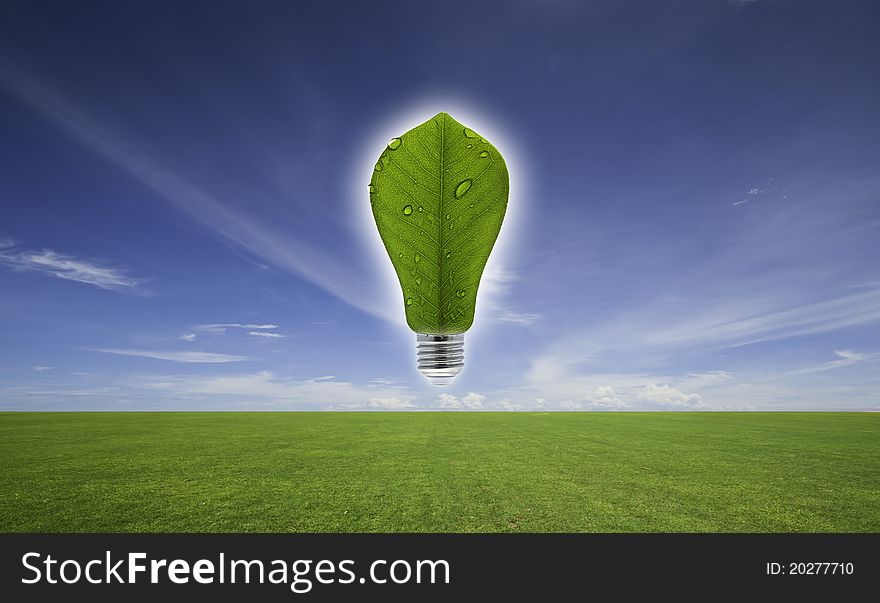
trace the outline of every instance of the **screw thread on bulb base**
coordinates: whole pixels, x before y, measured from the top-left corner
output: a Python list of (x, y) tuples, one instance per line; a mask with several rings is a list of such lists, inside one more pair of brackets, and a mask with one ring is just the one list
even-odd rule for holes
[(450, 384), (463, 367), (464, 363), (464, 333), (447, 335), (437, 334), (417, 334), (417, 362), (418, 368), (431, 384), (439, 386)]

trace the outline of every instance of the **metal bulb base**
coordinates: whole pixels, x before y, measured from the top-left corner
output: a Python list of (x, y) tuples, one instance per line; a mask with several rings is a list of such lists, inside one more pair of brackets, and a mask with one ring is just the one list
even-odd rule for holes
[(417, 367), (432, 385), (439, 386), (449, 385), (464, 366), (464, 333), (447, 335), (435, 334), (417, 334)]

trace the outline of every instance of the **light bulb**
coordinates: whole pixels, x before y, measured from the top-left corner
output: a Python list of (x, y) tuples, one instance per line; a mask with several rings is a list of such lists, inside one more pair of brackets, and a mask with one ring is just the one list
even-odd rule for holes
[(372, 210), (380, 235), (400, 281), (407, 324), (416, 334), (418, 368), (433, 385), (447, 385), (463, 368), (464, 333), (473, 325), (477, 292), (481, 276), (500, 230), (508, 202), (509, 178), (503, 157), (484, 137), (442, 112), (391, 141), (377, 160), (369, 187)]

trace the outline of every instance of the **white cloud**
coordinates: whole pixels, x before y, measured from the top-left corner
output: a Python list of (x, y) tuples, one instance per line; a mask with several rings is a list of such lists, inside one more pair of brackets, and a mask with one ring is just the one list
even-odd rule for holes
[(416, 406), (409, 401), (394, 397), (389, 397), (385, 398), (374, 398), (370, 399), (367, 405), (370, 408), (389, 410), (396, 410), (412, 408), (416, 408)]
[(252, 358), (244, 356), (205, 352), (187, 351), (164, 351), (142, 350), (107, 348), (88, 348), (89, 351), (93, 351), (112, 354), (147, 358), (170, 361), (178, 363), (226, 363), (252, 360)]
[(195, 340), (197, 334), (193, 333), (189, 333), (185, 334), (182, 334), (179, 339), (190, 342)]
[(196, 325), (193, 329), (200, 331), (211, 333), (224, 333), (228, 329), (264, 330), (274, 330), (279, 328), (279, 326), (274, 324), (231, 323), (212, 323), (208, 324)]
[[(556, 358), (543, 354), (540, 369), (529, 373), (525, 385), (505, 391), (518, 402), (534, 403), (533, 408), (538, 409), (541, 401), (545, 410), (580, 407), (584, 410), (613, 410), (617, 399), (622, 405), (621, 410), (809, 410), (880, 410), (880, 384), (875, 371), (866, 370), (851, 375), (852, 379), (822, 379), (824, 372), (857, 364), (880, 361), (880, 353), (867, 353), (851, 350), (837, 350), (836, 359), (786, 372), (749, 371), (738, 370), (736, 374), (725, 371), (711, 371), (678, 375), (660, 374), (591, 372), (589, 366), (566, 365), (564, 357)], [(603, 402), (611, 405), (602, 407)]]
[(560, 401), (555, 404), (549, 404), (544, 398), (536, 398), (533, 408), (538, 409), (548, 408), (551, 410), (556, 409), (566, 411), (573, 411), (592, 410), (597, 411), (620, 410), (624, 409), (627, 405), (619, 398), (613, 387), (609, 386), (600, 386), (589, 392), (585, 392), (577, 399), (565, 399)]
[(0, 264), (5, 265), (14, 270), (37, 272), (63, 279), (91, 285), (107, 290), (132, 293), (146, 293), (138, 287), (144, 280), (130, 276), (125, 269), (100, 264), (96, 262), (59, 253), (49, 249), (37, 251), (18, 250), (8, 238), (0, 241)]
[(653, 383), (648, 383), (637, 396), (647, 402), (663, 406), (693, 408), (704, 406), (700, 396), (695, 393), (686, 394), (665, 384), (659, 386)]
[(483, 404), (486, 399), (486, 396), (476, 393), (471, 392), (462, 398), (461, 402), (465, 408), (476, 409), (482, 408)]
[(447, 409), (458, 409), (462, 408), (462, 404), (458, 397), (445, 393), (441, 393), (438, 397), (437, 401), (435, 405), (440, 408)]
[(508, 399), (504, 399), (494, 403), (493, 406), (499, 409), (512, 412), (515, 411), (519, 411), (530, 410), (523, 404), (515, 403)]
[(867, 357), (866, 355), (852, 350), (835, 350), (834, 353), (838, 356), (846, 360), (854, 362), (865, 360)]
[(596, 409), (623, 409), (626, 405), (617, 395), (613, 387), (609, 386), (600, 386), (589, 392), (583, 397), (583, 401), (591, 408)]
[(44, 372), (48, 371), (53, 370), (54, 367), (48, 366), (34, 366), (33, 365), (32, 370), (36, 372)]
[[(525, 399), (540, 400), (547, 410), (627, 410), (652, 409), (661, 406), (684, 409), (703, 405), (701, 396), (695, 391), (698, 387), (709, 387), (732, 380), (731, 374), (721, 371), (713, 371), (674, 378), (656, 374), (638, 373), (611, 373), (595, 370), (598, 347), (583, 339), (561, 342), (533, 359), (531, 370), (527, 373), (524, 386), (511, 392), (518, 401)], [(687, 387), (683, 391), (677, 387)]]
[(508, 309), (501, 309), (498, 313), (493, 316), (496, 321), (519, 325), (522, 326), (531, 326), (541, 318), (540, 314), (526, 313), (520, 313), (512, 311)]
[(434, 405), (437, 408), (453, 410), (454, 409), (464, 409), (475, 410), (483, 408), (483, 403), (486, 399), (486, 396), (472, 392), (461, 398), (450, 394), (443, 393), (439, 395)]
[(248, 335), (257, 337), (268, 338), (283, 338), (286, 336), (278, 333), (267, 332), (263, 331), (249, 331)]

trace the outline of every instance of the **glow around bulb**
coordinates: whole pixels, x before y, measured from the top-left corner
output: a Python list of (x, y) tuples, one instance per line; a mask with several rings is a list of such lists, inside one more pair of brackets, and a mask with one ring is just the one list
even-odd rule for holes
[(473, 322), (480, 279), (501, 227), (508, 203), (509, 177), (503, 157), (483, 136), (441, 112), (426, 122), (391, 140), (377, 161), (369, 187), (371, 207), (380, 235), (400, 281), (407, 324), (417, 335), (418, 367), (434, 385), (447, 385), (463, 367), (463, 338)]

